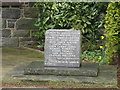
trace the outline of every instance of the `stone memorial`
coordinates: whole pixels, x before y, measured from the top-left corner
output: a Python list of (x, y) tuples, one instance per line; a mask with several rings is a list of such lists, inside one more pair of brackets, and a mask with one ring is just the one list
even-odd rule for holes
[(24, 70), (24, 74), (27, 75), (66, 75), (73, 76), (71, 75), (88, 76), (97, 76), (98, 74), (98, 64), (92, 63), (81, 63), (81, 58), (80, 60), (81, 54), (81, 35), (80, 31), (76, 30), (57, 29), (56, 29), (49, 29), (51, 30), (47, 30), (45, 34), (45, 58), (44, 62), (39, 62), (37, 61), (33, 62), (27, 66)]
[(68, 30), (48, 30), (45, 35), (45, 66), (57, 66), (72, 67), (80, 67), (80, 60), (81, 62), (80, 57), (80, 38), (81, 34), (80, 36), (80, 31)]

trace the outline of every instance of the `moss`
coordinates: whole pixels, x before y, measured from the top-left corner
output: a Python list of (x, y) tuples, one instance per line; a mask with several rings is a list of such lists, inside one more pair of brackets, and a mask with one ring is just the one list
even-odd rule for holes
[(21, 86), (32, 87), (43, 87), (41, 86), (47, 87), (62, 88), (102, 88), (100, 87), (109, 88), (116, 88), (116, 86), (112, 85), (97, 84), (92, 83), (88, 83), (84, 82), (84, 83), (79, 82), (75, 81), (77, 82), (73, 81), (60, 81), (46, 80), (40, 80), (42, 81), (38, 80), (40, 81), (34, 80), (35, 81), (27, 80), (14, 79), (10, 78), (12, 79), (9, 78), (5, 78), (7, 79), (4, 79), (3, 84), (4, 87), (5, 85), (8, 86), (13, 86), (11, 85), (18, 87), (16, 86), (20, 86), (21, 88)]

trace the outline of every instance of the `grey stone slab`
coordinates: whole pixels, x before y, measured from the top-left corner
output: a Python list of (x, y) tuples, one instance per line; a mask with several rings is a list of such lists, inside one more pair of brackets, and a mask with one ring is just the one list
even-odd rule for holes
[(29, 37), (30, 35), (30, 31), (22, 30), (13, 30), (12, 32), (12, 36), (15, 37)]
[(11, 30), (9, 29), (3, 29), (2, 31), (1, 29), (2, 35), (2, 37), (11, 37)]
[(81, 52), (80, 48), (81, 44), (80, 46), (81, 42), (80, 41), (81, 34), (80, 36), (80, 31), (74, 30), (58, 29), (51, 29), (47, 31), (46, 30), (45, 39), (45, 66), (56, 66), (71, 67), (80, 67), (81, 62), (80, 57), (81, 53), (79, 52)]
[(18, 47), (19, 45), (19, 39), (17, 38), (2, 38), (2, 46), (5, 47)]
[(21, 42), (28, 41), (32, 41), (30, 37), (19, 37), (19, 41)]
[(20, 13), (21, 13), (20, 9), (2, 9), (2, 18), (17, 19), (20, 18)]
[(23, 18), (19, 19), (16, 23), (16, 29), (19, 30), (34, 30), (38, 28), (34, 26), (35, 22), (37, 19), (30, 19)]
[[(17, 66), (10, 71), (6, 74), (6, 77), (10, 78), (17, 79), (23, 81), (20, 83), (24, 83), (28, 84), (29, 83), (33, 85), (34, 83), (38, 83), (38, 85), (44, 85), (43, 84), (43, 83), (48, 86), (50, 86), (51, 81), (52, 82), (56, 83), (54, 82), (58, 83), (58, 82), (64, 85), (65, 83), (67, 86), (74, 85), (74, 86), (77, 85), (75, 86), (81, 85), (88, 88), (89, 87), (94, 88), (92, 87), (101, 88), (116, 88), (117, 86), (117, 66), (115, 65), (99, 65), (99, 73), (97, 77), (93, 77), (81, 76), (68, 76), (52, 75), (24, 75), (23, 72), (24, 74), (24, 69), (28, 63), (23, 63), (25, 64), (22, 64), (18, 66)], [(48, 82), (48, 84), (45, 84), (45, 82)], [(3, 80), (4, 82), (4, 79)], [(41, 83), (42, 81), (42, 84)]]
[(24, 74), (27, 75), (66, 75), (70, 76), (74, 75), (79, 76), (97, 76), (98, 74), (98, 64), (92, 63), (83, 63), (81, 67), (79, 68), (80, 67), (76, 68), (64, 67), (45, 67), (43, 62), (42, 62), (37, 61), (33, 62), (27, 66), (24, 70)]
[[(21, 3), (19, 2), (15, 2), (11, 1), (13, 2), (2, 2), (2, 6), (21, 6)], [(16, 1), (17, 1), (18, 0), (16, 0)]]
[(33, 44), (34, 46), (36, 42), (34, 41), (21, 41), (19, 44), (20, 47), (33, 47)]
[(27, 7), (24, 9), (24, 16), (27, 18), (37, 18), (39, 13), (39, 8)]
[(2, 19), (2, 28), (6, 28), (6, 20), (4, 19)]
[(14, 28), (16, 20), (7, 20), (7, 28)]

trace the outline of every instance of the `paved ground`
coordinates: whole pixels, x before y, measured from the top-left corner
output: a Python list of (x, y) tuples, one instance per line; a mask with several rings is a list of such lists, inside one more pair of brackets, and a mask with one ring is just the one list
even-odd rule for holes
[(18, 66), (25, 63), (29, 63), (33, 61), (39, 61), (44, 59), (43, 54), (35, 51), (29, 50), (22, 48), (3, 48), (2, 51), (2, 60), (3, 74), (2, 72), (3, 76), (8, 72), (10, 71), (17, 66)]
[(43, 61), (44, 59), (43, 53), (37, 52), (32, 50), (28, 50), (23, 48), (3, 48), (3, 60), (2, 64), (3, 68), (3, 86), (14, 87), (27, 87), (25, 86), (34, 87), (68, 87), (85, 87), (102, 88), (116, 88), (117, 86), (116, 70), (116, 66), (108, 65), (106, 65), (100, 66), (100, 70), (99, 75), (98, 77), (88, 77), (70, 76), (62, 76), (44, 75), (39, 75), (35, 76), (23, 75), (23, 71), (26, 65), (32, 62), (33, 61)]

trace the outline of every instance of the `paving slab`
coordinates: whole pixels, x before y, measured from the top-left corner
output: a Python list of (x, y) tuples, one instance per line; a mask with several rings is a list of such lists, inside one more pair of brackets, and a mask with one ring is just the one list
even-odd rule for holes
[(97, 77), (78, 76), (68, 76), (50, 75), (24, 75), (24, 71), (25, 67), (29, 65), (32, 61), (44, 61), (43, 54), (39, 52), (34, 52), (34, 50), (31, 51), (29, 50), (18, 48), (6, 48), (8, 49), (3, 49), (3, 60), (2, 64), (3, 68), (3, 72), (5, 72), (2, 78), (2, 82), (3, 86), (20, 87), (25, 87), (23, 86), (30, 87), (42, 87), (42, 86), (46, 87), (50, 87), (54, 86), (58, 88), (65, 87), (69, 86), (68, 87), (78, 88), (107, 88), (107, 90), (109, 90), (109, 88), (117, 88), (117, 66), (113, 65), (99, 65), (99, 72)]
[(11, 79), (8, 81), (11, 81), (15, 79), (18, 80), (20, 80), (19, 85), (20, 83), (25, 84), (27, 84), (25, 83), (32, 85), (45, 85), (49, 86), (54, 84), (59, 86), (70, 86), (83, 87), (81, 86), (86, 87), (95, 87), (102, 88), (100, 87), (105, 88), (117, 88), (117, 66), (109, 65), (100, 65), (99, 68), (99, 72), (97, 77), (80, 76), (68, 76), (52, 75), (24, 75), (24, 68), (29, 64), (25, 63), (23, 64), (19, 66), (18, 66), (6, 74), (5, 78), (7, 79), (7, 78)]

